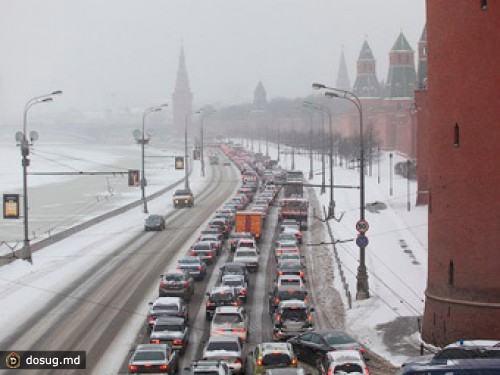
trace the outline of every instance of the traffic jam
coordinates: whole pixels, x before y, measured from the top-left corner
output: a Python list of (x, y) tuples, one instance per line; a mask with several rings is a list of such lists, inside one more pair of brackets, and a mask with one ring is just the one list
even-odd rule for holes
[[(236, 166), (241, 174), (241, 182), (234, 196), (215, 212), (192, 245), (183, 250), (176, 267), (168, 268), (160, 277), (157, 298), (149, 302), (144, 340), (132, 349), (128, 365), (128, 373), (209, 374), (340, 374), (357, 373), (368, 375), (364, 348), (343, 331), (315, 330), (315, 307), (311, 302), (306, 265), (304, 235), (308, 228), (309, 201), (305, 198), (302, 172), (282, 170), (276, 161), (248, 151), (241, 146), (223, 143), (210, 150), (210, 164), (222, 165), (222, 168)], [(252, 293), (263, 293), (268, 305), (263, 307), (262, 319), (255, 313), (257, 306), (251, 306)], [(257, 330), (269, 330), (261, 335), (269, 340), (261, 342), (250, 339)], [(202, 325), (195, 319), (194, 302), (199, 315), (203, 313), (204, 321)], [(256, 286), (257, 275), (267, 282)], [(263, 284), (267, 290), (261, 291)], [(185, 204), (187, 209), (193, 205)]]

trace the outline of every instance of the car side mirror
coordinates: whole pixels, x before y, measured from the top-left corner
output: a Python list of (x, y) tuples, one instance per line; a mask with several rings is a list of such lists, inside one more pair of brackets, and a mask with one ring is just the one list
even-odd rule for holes
[(152, 306), (154, 304), (152, 303), (154, 302), (150, 301), (148, 302), (149, 306)]

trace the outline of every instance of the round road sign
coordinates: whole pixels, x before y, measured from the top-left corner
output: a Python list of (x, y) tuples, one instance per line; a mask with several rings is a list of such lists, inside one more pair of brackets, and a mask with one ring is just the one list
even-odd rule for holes
[(368, 242), (368, 238), (363, 234), (361, 234), (357, 236), (356, 243), (358, 247), (363, 247), (363, 248), (367, 246), (369, 241)]
[(356, 230), (361, 233), (365, 233), (369, 229), (369, 225), (367, 221), (365, 220), (359, 220), (356, 224)]

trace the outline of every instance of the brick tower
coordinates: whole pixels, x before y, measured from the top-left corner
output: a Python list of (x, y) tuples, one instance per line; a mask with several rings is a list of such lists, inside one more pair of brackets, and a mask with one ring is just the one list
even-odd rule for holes
[(415, 89), (416, 77), (414, 58), (414, 53), (410, 45), (402, 32), (401, 32), (389, 54), (389, 68), (388, 77), (386, 83), (386, 97), (393, 98), (412, 98)]
[(358, 97), (367, 98), (380, 98), (382, 95), (379, 82), (376, 75), (376, 61), (370, 48), (367, 41), (365, 39), (357, 63), (357, 76), (353, 87), (353, 91)]
[[(186, 116), (192, 112), (192, 107), (193, 95), (191, 91), (190, 92), (188, 77), (185, 60), (183, 45), (182, 44), (180, 53), (178, 69), (176, 79), (175, 90), (172, 96), (173, 110), (173, 126), (175, 131), (183, 131), (185, 126)], [(191, 119), (188, 118), (188, 127)]]
[(430, 120), (429, 133), (429, 219), (428, 278), (422, 336), (425, 341), (441, 346), (462, 339), (500, 339), (500, 200), (498, 194), (500, 183), (500, 98), (499, 94), (500, 86), (500, 2), (457, 0), (451, 4), (445, 0), (427, 0), (427, 40), (430, 52), (428, 56), (428, 93)]

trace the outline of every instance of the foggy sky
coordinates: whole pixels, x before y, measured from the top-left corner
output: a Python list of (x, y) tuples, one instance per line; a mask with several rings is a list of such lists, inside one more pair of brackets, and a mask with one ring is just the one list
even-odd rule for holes
[(344, 46), (351, 84), (355, 81), (356, 63), (363, 41), (367, 39), (377, 60), (378, 80), (387, 79), (388, 53), (402, 30), (416, 53), (419, 38), (425, 23), (425, 0), (42, 0), (0, 0), (0, 121), (20, 121), (25, 102), (31, 97), (60, 89), (64, 91), (63, 96), (39, 109), (44, 114), (75, 111), (112, 111), (127, 108), (141, 108), (166, 102), (171, 104), (181, 41), (184, 45), (191, 89), (194, 94), (195, 108), (207, 104), (222, 105), (251, 101), (257, 81), (261, 80), (266, 88), (268, 98), (305, 96), (311, 93), (311, 83), (316, 81), (334, 85), (337, 76), (341, 47)]

